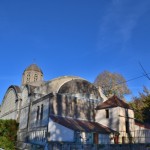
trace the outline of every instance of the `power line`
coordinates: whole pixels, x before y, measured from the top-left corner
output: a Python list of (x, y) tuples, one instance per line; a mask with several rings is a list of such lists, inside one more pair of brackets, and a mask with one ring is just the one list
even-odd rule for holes
[[(132, 78), (122, 82), (118, 83), (113, 86), (115, 86), (125, 83), (138, 79), (145, 76), (148, 77), (146, 76), (150, 74), (150, 73), (145, 73), (147, 74), (144, 74), (140, 76)], [(107, 87), (111, 87), (109, 86), (105, 86), (105, 88)]]
[(147, 73), (146, 71), (140, 62), (139, 63), (139, 64), (143, 71), (146, 77), (150, 80), (150, 78)]
[(128, 82), (134, 80), (138, 79), (139, 78), (143, 77), (149, 74), (150, 74), (150, 73), (145, 73), (147, 74), (144, 74), (140, 76), (127, 80), (124, 82), (120, 82), (119, 84)]

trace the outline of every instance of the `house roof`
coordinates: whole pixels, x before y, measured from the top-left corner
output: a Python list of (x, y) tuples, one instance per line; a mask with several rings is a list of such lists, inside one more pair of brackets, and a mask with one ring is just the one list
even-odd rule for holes
[(72, 130), (78, 131), (89, 132), (98, 132), (104, 134), (116, 133), (117, 132), (111, 129), (96, 122), (92, 122), (88, 121), (75, 119), (71, 118), (63, 117), (58, 116), (50, 115), (50, 118), (55, 122)]
[(104, 109), (109, 108), (117, 107), (121, 107), (129, 109), (133, 109), (128, 105), (130, 104), (128, 104), (122, 100), (120, 99), (115, 95), (113, 96), (104, 102), (100, 104), (96, 107), (96, 110)]
[(135, 125), (142, 127), (146, 129), (150, 129), (150, 124), (141, 122), (142, 121), (135, 120)]

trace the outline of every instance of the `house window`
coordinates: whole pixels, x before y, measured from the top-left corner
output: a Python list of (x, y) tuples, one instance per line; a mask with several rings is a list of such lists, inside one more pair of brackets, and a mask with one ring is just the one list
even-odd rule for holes
[(37, 114), (36, 119), (38, 122), (39, 118), (39, 114), (40, 108), (41, 107), (37, 106)]
[(129, 133), (129, 121), (126, 121), (126, 133)]
[(106, 118), (109, 118), (109, 110), (108, 109), (104, 110), (106, 111)]
[(43, 118), (43, 111), (44, 105), (42, 103), (41, 108), (40, 120), (44, 119)]

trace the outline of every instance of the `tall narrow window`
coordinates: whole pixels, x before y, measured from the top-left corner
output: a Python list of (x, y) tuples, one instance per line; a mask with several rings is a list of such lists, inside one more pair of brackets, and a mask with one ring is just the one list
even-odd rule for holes
[(44, 105), (42, 103), (41, 108), (40, 120), (44, 119), (43, 118), (43, 111)]
[(28, 72), (27, 77), (27, 82), (30, 82), (30, 74)]
[(37, 81), (38, 77), (38, 75), (36, 73), (34, 76), (34, 81)]
[(109, 110), (108, 109), (104, 110), (106, 111), (106, 118), (109, 118)]
[(39, 112), (40, 108), (41, 107), (37, 106), (37, 114), (36, 119), (38, 122), (39, 118)]
[(129, 133), (129, 121), (126, 120), (126, 133)]

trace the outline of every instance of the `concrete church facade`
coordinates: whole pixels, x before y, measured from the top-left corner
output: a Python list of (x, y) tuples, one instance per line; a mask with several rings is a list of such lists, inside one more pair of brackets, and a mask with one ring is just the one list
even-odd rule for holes
[[(70, 143), (97, 144), (107, 144), (116, 143), (133, 142), (130, 139), (134, 137), (132, 134), (135, 128), (139, 128), (139, 124), (136, 125), (134, 119), (134, 113), (132, 109), (124, 102), (123, 102), (116, 97), (115, 96), (110, 99), (106, 100), (106, 97), (102, 93), (100, 89), (96, 88), (93, 84), (82, 78), (74, 76), (64, 76), (53, 79), (47, 82), (43, 81), (43, 71), (35, 64), (28, 66), (23, 73), (22, 80), (22, 86), (17, 86), (11, 85), (6, 92), (0, 108), (0, 119), (14, 119), (18, 121), (19, 125), (17, 147), (21, 149), (28, 147), (33, 147), (37, 145), (50, 149), (52, 144), (60, 142)], [(149, 133), (149, 128), (142, 127), (142, 130), (145, 131), (145, 128)], [(125, 141), (124, 137), (129, 138)], [(149, 143), (150, 139), (147, 139)], [(131, 134), (126, 134), (130, 132)], [(114, 103), (110, 103), (114, 101)], [(119, 135), (121, 138), (120, 140)]]

